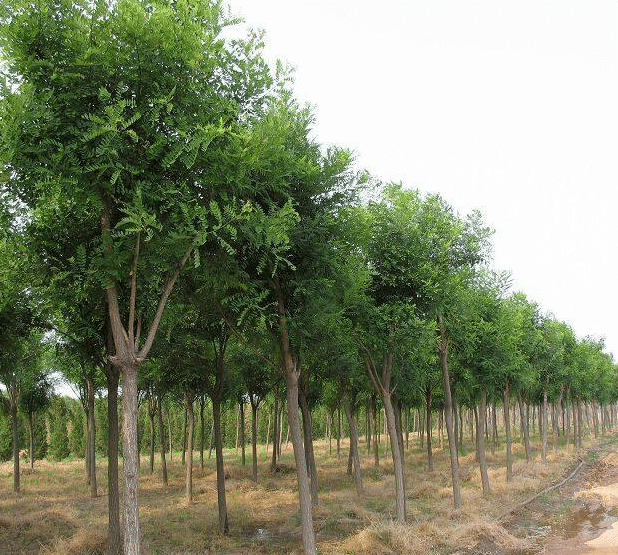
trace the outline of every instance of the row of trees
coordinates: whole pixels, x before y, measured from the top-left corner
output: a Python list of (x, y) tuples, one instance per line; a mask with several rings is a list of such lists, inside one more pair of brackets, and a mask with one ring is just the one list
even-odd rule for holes
[[(13, 444), (18, 446), (17, 407), (54, 366), (81, 388), (88, 433), (86, 460), (92, 495), (96, 495), (96, 388), (103, 376), (107, 393), (109, 524), (109, 553), (118, 554), (121, 543), (118, 486), (118, 386), (122, 378), (124, 505), (122, 542), (126, 555), (140, 553), (138, 474), (138, 404), (141, 390), (151, 426), (163, 437), (163, 403), (169, 395), (182, 399), (187, 415), (187, 445), (194, 445), (196, 399), (207, 395), (212, 412), (217, 467), (220, 533), (228, 533), (222, 449), (222, 405), (232, 397), (251, 407), (253, 427), (265, 396), (273, 394), (275, 415), (285, 406), (297, 471), (303, 548), (306, 554), (316, 553), (311, 508), (318, 504), (318, 477), (312, 445), (312, 411), (319, 402), (331, 410), (341, 405), (350, 428), (352, 464), (358, 493), (363, 491), (358, 444), (357, 406), (365, 402), (374, 424), (379, 404), (383, 408), (395, 475), (397, 520), (406, 521), (403, 417), (411, 408), (424, 406), (428, 431), (434, 406), (443, 414), (450, 452), (455, 506), (461, 506), (457, 444), (463, 408), (477, 409), (479, 453), (484, 490), (490, 492), (482, 453), (487, 404), (501, 403), (506, 426), (507, 476), (511, 476), (510, 402), (542, 406), (543, 454), (547, 452), (548, 408), (552, 403), (580, 422), (584, 402), (598, 415), (615, 401), (617, 367), (598, 341), (578, 341), (569, 327), (544, 314), (521, 294), (508, 296), (508, 278), (488, 269), (490, 231), (477, 212), (462, 218), (440, 197), (381, 183), (354, 169), (351, 153), (338, 147), (324, 148), (311, 138), (312, 112), (294, 101), (288, 74), (280, 64), (273, 72), (262, 58), (262, 35), (254, 32), (238, 39), (226, 29), (233, 23), (220, 1), (92, 1), (39, 0), (3, 6), (0, 43), (5, 61), (0, 108), (2, 191), (0, 372), (5, 388), (3, 400), (13, 423)], [(193, 455), (187, 455), (187, 497), (191, 499)], [(15, 489), (19, 490), (19, 451), (14, 447)], [(160, 450), (164, 481), (167, 455)]]

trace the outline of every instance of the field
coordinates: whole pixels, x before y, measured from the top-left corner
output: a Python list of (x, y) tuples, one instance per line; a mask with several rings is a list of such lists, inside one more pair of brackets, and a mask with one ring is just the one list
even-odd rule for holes
[[(353, 479), (347, 475), (347, 442), (343, 441), (340, 458), (324, 439), (315, 442), (320, 491), (319, 506), (313, 511), (319, 551), (325, 554), (376, 554), (481, 553), (480, 545), (493, 545), (496, 553), (524, 553), (538, 550), (528, 540), (518, 538), (497, 522), (497, 517), (566, 475), (577, 464), (577, 453), (571, 449), (550, 454), (545, 466), (538, 459), (526, 465), (522, 446), (514, 442), (514, 481), (505, 482), (504, 449), (488, 454), (492, 494), (484, 499), (473, 450), (460, 456), (464, 507), (456, 511), (452, 506), (448, 453), (437, 446), (434, 451), (436, 470), (428, 473), (424, 451), (413, 436), (406, 457), (406, 469), (409, 525), (398, 525), (390, 521), (389, 515), (394, 512), (394, 488), (390, 458), (384, 450), (377, 469), (361, 443), (363, 475), (365, 493), (361, 498), (355, 494)], [(147, 459), (142, 457), (140, 484), (140, 509), (144, 554), (277, 554), (300, 553), (297, 494), (291, 447), (285, 444), (277, 473), (269, 471), (270, 455), (261, 447), (258, 483), (250, 481), (250, 458), (244, 468), (235, 449), (225, 451), (227, 499), (231, 534), (224, 538), (217, 533), (217, 519), (214, 459), (206, 459), (203, 470), (195, 453), (194, 502), (190, 507), (184, 502), (184, 469), (176, 452), (169, 466), (170, 486), (163, 487), (156, 466), (154, 475), (149, 475)], [(22, 494), (12, 494), (12, 463), (3, 463), (0, 468), (0, 554), (84, 555), (105, 553), (107, 515), (106, 470), (105, 460), (98, 460), (99, 498), (90, 499), (84, 480), (83, 460), (68, 460), (60, 463), (38, 461), (32, 473), (23, 463)]]

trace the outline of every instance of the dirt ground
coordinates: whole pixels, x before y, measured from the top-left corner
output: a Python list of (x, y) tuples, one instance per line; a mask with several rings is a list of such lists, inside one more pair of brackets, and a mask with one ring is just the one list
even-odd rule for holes
[[(325, 555), (449, 555), (546, 553), (552, 555), (567, 553), (564, 534), (571, 533), (585, 549), (613, 549), (592, 554), (617, 553), (618, 549), (597, 544), (585, 545), (610, 527), (618, 515), (616, 506), (618, 475), (617, 439), (589, 443), (579, 455), (585, 461), (578, 473), (562, 487), (539, 498), (500, 521), (496, 519), (536, 493), (566, 477), (579, 463), (578, 454), (569, 449), (550, 454), (547, 465), (537, 458), (526, 464), (522, 446), (515, 443), (514, 481), (506, 483), (503, 450), (488, 454), (492, 495), (483, 497), (473, 450), (460, 456), (464, 508), (453, 510), (447, 447), (436, 442), (434, 472), (428, 472), (424, 450), (416, 437), (411, 437), (406, 457), (406, 469), (409, 523), (402, 525), (394, 523), (394, 489), (392, 469), (387, 446), (383, 445), (379, 468), (374, 467), (372, 458), (361, 444), (365, 494), (357, 497), (352, 477), (346, 475), (347, 443), (343, 443), (340, 458), (326, 440), (315, 441), (321, 503), (313, 512), (319, 552)], [(230, 536), (218, 536), (214, 458), (206, 461), (202, 470), (195, 454), (194, 503), (188, 506), (184, 500), (184, 470), (176, 452), (169, 468), (170, 486), (162, 486), (156, 463), (154, 475), (150, 475), (146, 458), (142, 458), (140, 485), (140, 514), (144, 555), (181, 555), (300, 554), (298, 503), (291, 445), (285, 446), (277, 472), (269, 471), (269, 454), (261, 447), (258, 483), (250, 481), (250, 461), (243, 467), (234, 449), (225, 452), (227, 502), (230, 522)], [(38, 461), (33, 472), (24, 469), (21, 495), (12, 494), (12, 463), (0, 464), (0, 555), (96, 555), (105, 553), (107, 513), (105, 461), (100, 461), (98, 470), (99, 498), (89, 499), (82, 460), (59, 462)]]

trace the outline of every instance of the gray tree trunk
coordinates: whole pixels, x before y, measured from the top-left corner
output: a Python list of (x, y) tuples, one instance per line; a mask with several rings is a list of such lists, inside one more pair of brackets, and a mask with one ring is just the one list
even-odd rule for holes
[(343, 399), (343, 403), (350, 430), (350, 454), (353, 462), (356, 491), (359, 496), (363, 494), (363, 489), (361, 467), (358, 446), (358, 433), (357, 426), (355, 421), (351, 402), (348, 396), (344, 394)]
[(512, 456), (512, 438), (511, 433), (510, 410), (509, 404), (510, 398), (510, 388), (508, 382), (503, 392), (504, 412), (505, 433), (506, 451), (506, 479), (508, 483), (513, 480), (513, 471), (512, 467), (513, 463)]

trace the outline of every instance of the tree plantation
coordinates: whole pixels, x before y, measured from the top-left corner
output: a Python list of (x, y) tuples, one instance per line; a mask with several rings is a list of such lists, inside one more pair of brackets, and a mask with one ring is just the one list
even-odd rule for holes
[[(225, 4), (210, 0), (146, 1), (18, 0), (2, 5), (0, 244), (0, 454), (12, 479), (11, 504), (37, 494), (41, 503), (54, 494), (42, 475), (62, 472), (75, 483), (81, 511), (108, 512), (103, 548), (109, 554), (290, 552), (362, 552), (361, 547), (333, 545), (379, 519), (403, 529), (441, 496), (436, 485), (421, 492), (430, 477), (448, 484), (448, 502), (460, 513), (476, 503), (515, 503), (504, 493), (523, 467), (547, 469), (581, 451), (587, 442), (609, 436), (617, 424), (618, 368), (600, 339), (582, 338), (522, 293), (510, 291), (509, 275), (491, 269), (491, 233), (478, 211), (463, 217), (440, 196), (385, 183), (357, 169), (348, 149), (319, 145), (312, 136), (313, 113), (294, 98), (290, 73), (280, 63), (272, 69), (263, 56), (263, 35), (253, 30), (241, 38)], [(275, 542), (265, 512), (244, 526), (245, 513), (271, 495), (279, 511), (288, 511), (286, 544)], [(179, 507), (195, 545), (156, 544), (160, 534), (182, 543), (172, 521)], [(333, 495), (343, 490), (370, 516), (365, 521), (350, 509), (333, 509)], [(60, 374), (74, 389), (77, 399), (53, 395), (53, 382)], [(450, 543), (429, 539), (426, 548), (448, 548)], [(23, 544), (11, 552), (37, 552)], [(327, 531), (325, 513), (337, 523)], [(155, 520), (158, 505), (167, 517)]]

